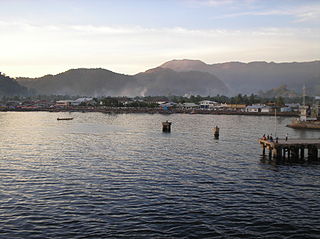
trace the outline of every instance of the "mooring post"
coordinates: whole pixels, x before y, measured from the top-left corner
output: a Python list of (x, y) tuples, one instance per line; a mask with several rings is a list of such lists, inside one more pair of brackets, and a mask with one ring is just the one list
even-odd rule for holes
[(167, 120), (166, 122), (162, 122), (163, 130), (163, 132), (170, 133), (171, 131), (171, 125), (172, 123)]
[(214, 131), (214, 135), (215, 139), (219, 139), (219, 127), (217, 126), (213, 129)]

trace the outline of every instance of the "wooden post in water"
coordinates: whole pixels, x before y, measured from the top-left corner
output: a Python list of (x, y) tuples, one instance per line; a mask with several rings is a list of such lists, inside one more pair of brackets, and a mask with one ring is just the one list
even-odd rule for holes
[(278, 158), (278, 150), (274, 147), (273, 146), (272, 153), (272, 157), (274, 158)]
[(163, 130), (163, 132), (168, 133), (172, 132), (171, 131), (171, 125), (172, 123), (167, 120), (166, 122), (162, 122)]
[(212, 130), (214, 131), (214, 135), (215, 139), (219, 139), (219, 127), (217, 126)]
[(277, 151), (277, 155), (276, 156), (278, 160), (281, 160), (282, 158), (282, 149), (283, 151), (282, 147), (278, 147)]
[(291, 158), (291, 148), (289, 147), (287, 148), (288, 156), (288, 160), (292, 159)]
[(316, 161), (318, 158), (318, 151), (317, 147), (313, 146), (311, 148), (311, 160), (312, 160)]
[(273, 159), (272, 158), (272, 150), (273, 149), (269, 148), (269, 160)]
[(301, 155), (300, 157), (303, 161), (304, 159), (304, 146), (301, 146)]
[(308, 148), (308, 161), (311, 161), (312, 159), (312, 145), (309, 145)]

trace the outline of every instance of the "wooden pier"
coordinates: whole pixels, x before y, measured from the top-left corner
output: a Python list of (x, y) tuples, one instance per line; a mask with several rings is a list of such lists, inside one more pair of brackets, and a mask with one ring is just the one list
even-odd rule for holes
[(281, 160), (296, 161), (304, 161), (306, 160), (311, 161), (315, 161), (319, 160), (320, 139), (287, 139), (289, 140), (282, 139), (278, 139), (277, 142), (264, 139), (260, 139), (259, 142), (261, 144), (263, 151), (263, 155), (267, 154), (266, 153), (266, 148), (269, 152), (268, 153), (269, 159)]

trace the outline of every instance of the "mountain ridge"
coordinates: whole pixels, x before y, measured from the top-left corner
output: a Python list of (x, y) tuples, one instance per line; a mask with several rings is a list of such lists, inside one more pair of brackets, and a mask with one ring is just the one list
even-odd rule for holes
[[(24, 86), (36, 90), (38, 94), (53, 94), (76, 95), (99, 96), (107, 95), (110, 96), (133, 96), (156, 95), (162, 95), (179, 94), (177, 95), (193, 94), (206, 95), (216, 93), (228, 93), (228, 87), (216, 77), (210, 73), (194, 71), (187, 72), (179, 72), (166, 68), (157, 67), (134, 75), (126, 75), (117, 73), (101, 68), (87, 68), (71, 69), (56, 75), (47, 75), (37, 78), (26, 78), (20, 77), (16, 80)], [(210, 85), (210, 90), (207, 89)]]
[(224, 94), (228, 93), (229, 90), (225, 84), (219, 79), (215, 75), (205, 72), (196, 71), (178, 72), (167, 68), (157, 67), (135, 75), (139, 82), (142, 87), (150, 83), (149, 87), (145, 92), (145, 94), (150, 95), (198, 95), (196, 94), (207, 96), (207, 95)]
[(300, 92), (304, 83), (305, 83), (308, 89), (311, 94), (320, 94), (320, 61), (318, 60), (307, 62), (284, 62), (280, 63), (261, 61), (255, 61), (247, 63), (239, 62), (227, 62), (223, 63), (207, 64), (201, 61), (190, 60), (186, 59), (179, 60), (175, 59), (176, 60), (169, 61), (162, 64), (161, 67), (168, 68), (178, 71), (187, 71), (194, 70), (208, 72), (214, 74), (220, 79), (235, 93), (250, 93), (257, 92), (260, 90), (270, 89), (285, 84), (291, 89)]
[(50, 74), (40, 77), (35, 78), (21, 77), (16, 78), (17, 82), (22, 85), (31, 89), (35, 89), (38, 94), (59, 94), (82, 95), (98, 96), (103, 95), (115, 96), (119, 95), (134, 96), (169, 94), (197, 94), (201, 95), (224, 94), (232, 95), (240, 93), (246, 94), (257, 93), (261, 91), (266, 91), (283, 85), (287, 85), (289, 90), (293, 90), (300, 93), (303, 85), (306, 84), (308, 95), (320, 95), (320, 61), (317, 60), (308, 62), (283, 62), (279, 63), (262, 61), (255, 61), (247, 63), (235, 61), (221, 63), (209, 64), (199, 60), (192, 60), (186, 59), (180, 60), (174, 59), (154, 68), (133, 75), (129, 75), (118, 73), (102, 68), (85, 68), (71, 69), (54, 75)]

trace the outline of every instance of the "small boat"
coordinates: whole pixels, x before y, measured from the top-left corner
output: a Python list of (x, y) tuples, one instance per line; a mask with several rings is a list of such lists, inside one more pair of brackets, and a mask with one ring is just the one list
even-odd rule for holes
[(74, 119), (70, 117), (67, 117), (63, 118), (57, 118), (57, 120), (72, 120)]

